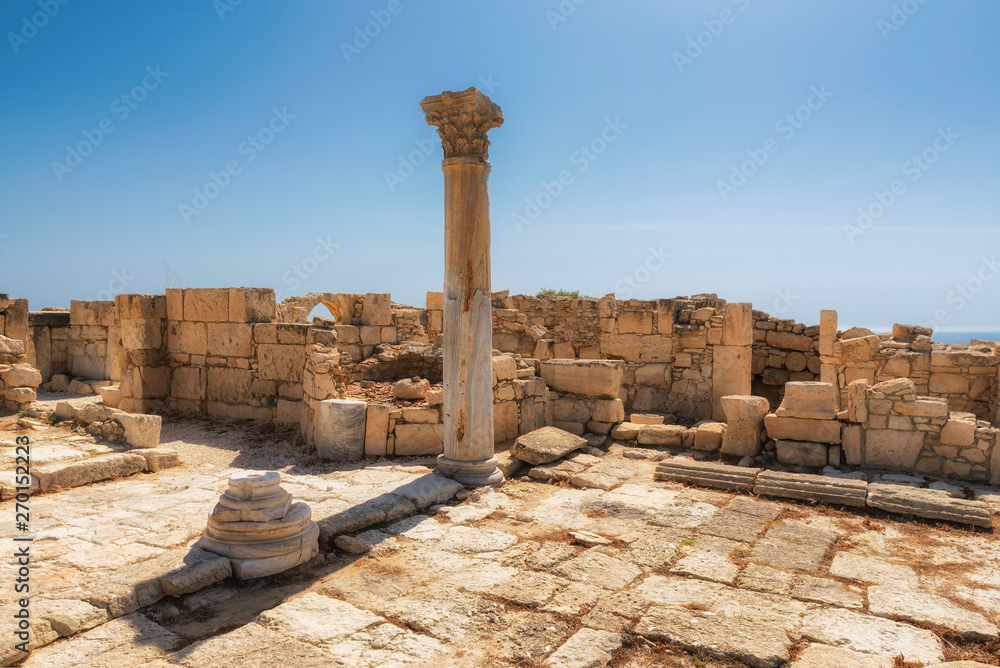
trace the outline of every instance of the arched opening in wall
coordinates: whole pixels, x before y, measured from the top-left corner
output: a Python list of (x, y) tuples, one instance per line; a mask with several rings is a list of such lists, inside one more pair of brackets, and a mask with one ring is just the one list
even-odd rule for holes
[(334, 302), (320, 302), (308, 313), (307, 320), (310, 324), (316, 316), (332, 320), (338, 324), (341, 324), (341, 318), (339, 312), (339, 306)]

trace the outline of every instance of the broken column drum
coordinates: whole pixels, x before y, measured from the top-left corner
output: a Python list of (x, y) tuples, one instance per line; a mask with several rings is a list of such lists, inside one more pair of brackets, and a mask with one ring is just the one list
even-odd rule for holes
[(311, 520), (311, 509), (304, 502), (293, 502), (291, 495), (280, 487), (281, 479), (277, 471), (262, 473), (231, 475), (228, 487), (211, 513), (206, 530), (195, 547), (230, 558), (234, 575), (242, 579), (250, 579), (278, 573), (308, 561), (318, 554), (319, 527)]
[(421, 103), (427, 123), (437, 127), (444, 151), (443, 169), (445, 188), (445, 268), (443, 313), (444, 347), (444, 436), (443, 453), (438, 460), (437, 472), (469, 486), (497, 485), (505, 482), (494, 454), (492, 379), (492, 318), (490, 276), (490, 221), (488, 183), (490, 166), (487, 160), (488, 131), (503, 124), (501, 108), (474, 87), (462, 92), (447, 92), (424, 99)]

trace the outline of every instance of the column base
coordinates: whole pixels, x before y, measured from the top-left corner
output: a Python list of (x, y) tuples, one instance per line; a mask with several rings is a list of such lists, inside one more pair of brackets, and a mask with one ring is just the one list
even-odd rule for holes
[(450, 459), (443, 455), (439, 455), (435, 473), (444, 477), (453, 479), (468, 487), (482, 487), (486, 486), (501, 487), (507, 480), (497, 466), (497, 460), (495, 456), (487, 459), (471, 461), (463, 461)]

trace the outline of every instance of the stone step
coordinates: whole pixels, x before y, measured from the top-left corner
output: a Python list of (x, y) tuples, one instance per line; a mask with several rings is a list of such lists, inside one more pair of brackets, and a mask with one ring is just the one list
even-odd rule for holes
[(993, 527), (988, 503), (954, 498), (943, 491), (880, 483), (871, 483), (869, 489), (867, 505), (894, 513), (909, 514), (930, 519), (944, 520), (962, 524), (968, 524), (988, 528)]
[(837, 478), (819, 475), (790, 473), (773, 471), (763, 471), (757, 477), (753, 490), (754, 494), (814, 501), (865, 508), (868, 494), (868, 485), (865, 481)]
[(28, 493), (41, 492), (48, 492), (76, 487), (110, 479), (124, 477), (145, 471), (154, 472), (180, 465), (180, 460), (176, 451), (167, 449), (150, 448), (97, 456), (80, 460), (51, 464), (32, 468), (31, 472), (38, 485)]
[(753, 488), (755, 478), (762, 469), (732, 466), (714, 462), (703, 462), (681, 458), (675, 458), (661, 462), (657, 465), (655, 473), (655, 480), (666, 481), (685, 482), (696, 486), (737, 491), (748, 492)]

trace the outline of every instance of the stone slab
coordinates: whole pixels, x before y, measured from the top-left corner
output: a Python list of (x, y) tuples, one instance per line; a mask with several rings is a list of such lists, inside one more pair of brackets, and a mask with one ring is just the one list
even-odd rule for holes
[(753, 494), (812, 501), (865, 508), (868, 492), (868, 485), (865, 481), (839, 478), (834, 478), (829, 476), (771, 471), (763, 471), (757, 476)]

